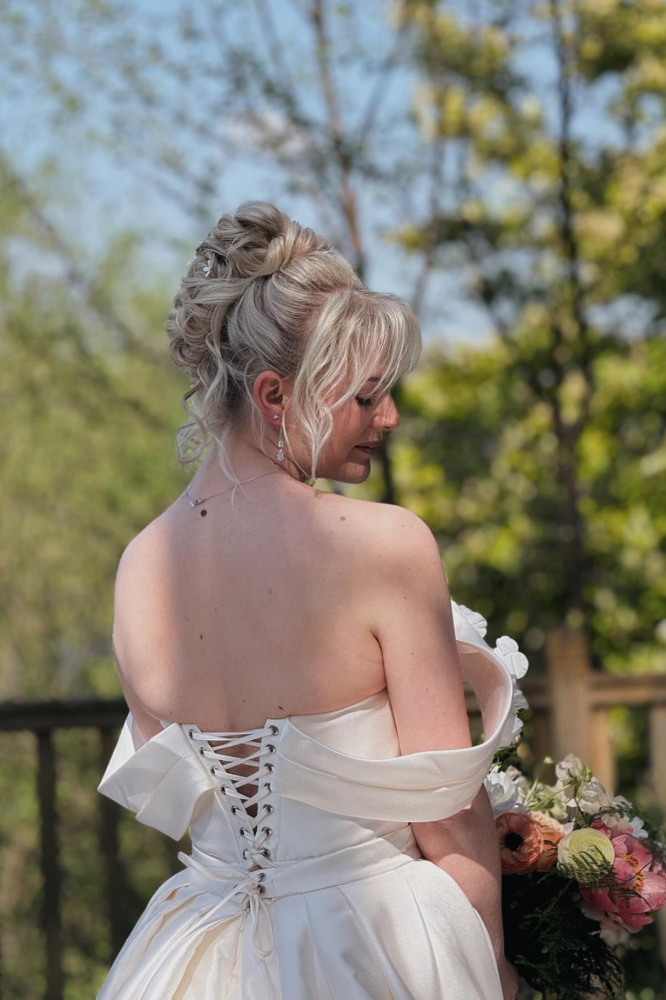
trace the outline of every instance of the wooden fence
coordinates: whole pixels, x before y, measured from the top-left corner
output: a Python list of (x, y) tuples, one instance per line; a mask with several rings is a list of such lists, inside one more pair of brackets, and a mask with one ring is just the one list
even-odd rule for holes
[[(616, 789), (616, 756), (609, 735), (608, 714), (614, 706), (646, 707), (649, 712), (649, 751), (650, 773), (656, 801), (666, 814), (666, 674), (615, 676), (592, 671), (585, 635), (562, 628), (549, 633), (546, 644), (546, 674), (542, 677), (526, 677), (521, 684), (533, 714), (531, 747), (537, 758), (551, 754), (557, 760), (569, 752), (577, 754), (612, 792)], [(61, 1000), (64, 990), (62, 966), (62, 936), (60, 910), (61, 876), (56, 799), (57, 763), (54, 750), (54, 731), (63, 728), (94, 728), (99, 734), (99, 777), (105, 768), (127, 710), (123, 699), (28, 703), (0, 703), (0, 731), (26, 731), (34, 733), (38, 760), (36, 789), (40, 818), (40, 863), (43, 888), (41, 914), (46, 953), (47, 1000)], [(104, 862), (104, 897), (107, 905), (113, 952), (119, 951), (124, 935), (122, 887), (124, 883), (118, 847), (118, 807), (103, 796), (99, 796), (100, 823), (99, 828), (100, 847)], [(666, 968), (666, 913), (662, 911), (659, 921), (661, 958)], [(468, 696), (468, 709), (474, 715), (474, 697)]]

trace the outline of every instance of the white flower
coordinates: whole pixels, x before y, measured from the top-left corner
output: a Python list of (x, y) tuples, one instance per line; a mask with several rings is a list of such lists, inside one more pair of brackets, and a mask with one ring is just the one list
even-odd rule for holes
[(208, 253), (207, 258), (207, 264), (203, 268), (203, 272), (206, 277), (210, 277), (212, 267), (213, 263), (213, 257), (212, 253)]
[(592, 779), (572, 789), (565, 790), (561, 793), (565, 804), (571, 808), (578, 807), (581, 811), (590, 815), (595, 815), (604, 809), (612, 805), (613, 796), (596, 778)]
[(582, 760), (572, 753), (568, 753), (564, 759), (555, 765), (555, 771), (557, 778), (561, 781), (567, 781), (572, 778), (578, 778), (582, 776), (584, 766)]
[(644, 829), (644, 821), (639, 817), (635, 817), (630, 820), (626, 817), (610, 815), (602, 815), (603, 822), (613, 831), (614, 837), (622, 833), (629, 832), (637, 839), (648, 838), (648, 831)]
[(494, 818), (504, 813), (513, 811), (526, 813), (530, 811), (525, 803), (522, 790), (516, 782), (506, 772), (493, 769), (487, 775), (484, 783), (493, 811)]
[(512, 743), (520, 734), (523, 728), (523, 721), (519, 718), (517, 713), (521, 709), (529, 708), (529, 704), (518, 684), (517, 679), (523, 676), (527, 671), (529, 664), (527, 657), (519, 651), (518, 643), (509, 636), (503, 636), (498, 639), (494, 652), (500, 655), (511, 678), (513, 686), (512, 707), (509, 721), (511, 728), (507, 726), (502, 738), (506, 744)]
[(612, 798), (606, 789), (598, 782), (591, 782), (583, 787), (578, 797), (578, 806), (582, 812), (592, 815), (596, 815), (605, 806), (611, 804)]
[(530, 784), (525, 775), (514, 765), (508, 765), (505, 770), (505, 773), (520, 790), (525, 795), (529, 792)]
[(466, 620), (479, 632), (482, 637), (486, 636), (487, 628), (487, 622), (481, 614), (472, 610), (465, 606), (452, 601), (451, 603), (458, 609)]
[(625, 945), (629, 941), (631, 932), (623, 925), (617, 921), (612, 919), (603, 911), (591, 906), (586, 903), (582, 903), (581, 908), (584, 915), (591, 919), (599, 922), (601, 926), (600, 931), (592, 931), (593, 935), (598, 933), (601, 938), (608, 946), (613, 947), (619, 944)]
[(497, 640), (495, 651), (501, 655), (513, 678), (518, 679), (524, 676), (528, 668), (529, 664), (528, 658), (524, 654), (520, 652), (517, 642), (512, 638), (508, 636), (502, 636)]
[[(619, 813), (604, 813), (602, 815), (603, 822), (610, 828), (614, 836), (627, 832), (638, 839), (648, 838), (648, 831), (644, 829), (644, 820), (637, 816), (630, 818), (626, 815)], [(632, 804), (623, 796), (618, 795), (613, 798), (611, 805), (614, 807), (619, 807), (630, 812), (633, 808)]]

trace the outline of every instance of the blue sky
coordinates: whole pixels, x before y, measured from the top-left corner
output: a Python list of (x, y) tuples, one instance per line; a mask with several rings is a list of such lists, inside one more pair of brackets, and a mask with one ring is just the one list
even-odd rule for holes
[[(60, 166), (59, 176), (49, 183), (48, 213), (74, 247), (94, 261), (110, 234), (130, 225), (145, 233), (144, 263), (146, 276), (161, 274), (176, 287), (187, 261), (205, 232), (131, 166), (121, 165), (109, 150), (85, 141), (66, 128), (54, 127), (49, 120), (49, 102), (36, 87), (27, 87), (9, 99), (0, 97), (0, 111), (5, 127), (3, 144), (27, 174), (50, 155)], [(301, 222), (327, 234), (310, 200), (284, 196), (270, 169), (248, 161), (231, 159), (224, 163), (219, 192), (210, 201), (210, 222), (249, 197), (272, 200)], [(482, 341), (490, 334), (486, 315), (463, 301), (459, 276), (440, 272), (432, 275), (422, 325), (425, 343), (432, 339)], [(366, 282), (375, 289), (410, 297), (416, 264), (378, 237), (373, 240)], [(182, 0), (133, 0), (125, 19), (135, 33), (165, 39), (166, 48), (178, 46), (177, 33), (168, 29)], [(303, 23), (288, 0), (268, 0), (282, 37), (294, 39), (294, 51), (307, 42)], [(380, 0), (363, 1), (368, 31), (375, 32), (372, 40), (379, 50), (385, 47), (388, 35), (381, 14), (388, 6)], [(551, 67), (536, 46), (526, 56), (525, 69), (533, 75), (547, 106)], [(360, 211), (372, 230), (393, 222), (392, 206), (365, 199), (360, 202)], [(404, 100), (405, 88), (411, 91), (415, 81), (403, 70), (386, 97), (386, 107)], [(105, 113), (103, 102), (89, 93), (88, 123)], [(370, 81), (359, 76), (346, 80), (348, 93), (366, 93)], [(63, 61), (63, 74), (74, 82), (75, 75)], [(68, 28), (66, 12), (58, 15), (66, 36)], [(417, 189), (412, 193), (417, 204), (420, 194)], [(81, 43), (72, 35), (73, 44)]]

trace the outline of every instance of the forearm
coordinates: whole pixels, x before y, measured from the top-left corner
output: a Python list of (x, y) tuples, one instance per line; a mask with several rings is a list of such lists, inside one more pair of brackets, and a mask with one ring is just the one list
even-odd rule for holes
[(484, 786), (470, 805), (448, 819), (432, 822), (411, 824), (423, 855), (451, 875), (463, 890), (484, 921), (489, 933), (498, 963), (503, 959), (504, 953), (501, 901), (501, 868), (499, 848), (492, 808)]

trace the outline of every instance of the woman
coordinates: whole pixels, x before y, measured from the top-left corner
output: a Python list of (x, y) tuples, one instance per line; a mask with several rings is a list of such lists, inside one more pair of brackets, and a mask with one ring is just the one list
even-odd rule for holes
[[(419, 359), (421, 344), (417, 318), (396, 296), (368, 291), (342, 256), (317, 235), (264, 202), (247, 202), (218, 222), (187, 271), (167, 322), (172, 359), (191, 379), (183, 401), (192, 418), (179, 437), (181, 463), (206, 456), (186, 492), (127, 546), (117, 571), (113, 637), (119, 675), (130, 713), (99, 789), (175, 840), (191, 830), (192, 855), (180, 854), (185, 867), (156, 891), (114, 964), (98, 997), (132, 1000), (259, 998), (360, 1000), (364, 998), (503, 1000), (516, 996), (516, 974), (503, 955), (499, 853), (489, 801), (482, 784), (494, 751), (513, 724), (507, 673), (449, 595), (436, 540), (422, 520), (399, 506), (362, 501), (314, 489), (315, 477), (358, 484), (369, 476), (372, 453), (399, 422), (390, 387)], [(472, 748), (461, 674), (461, 658), (482, 704), (485, 742)]]

